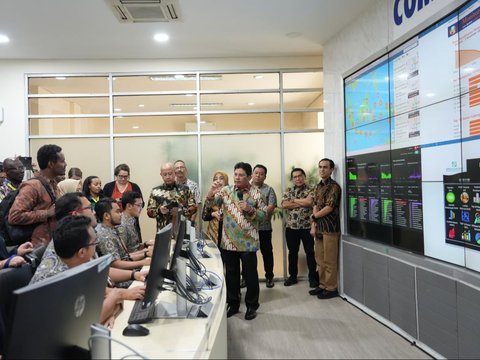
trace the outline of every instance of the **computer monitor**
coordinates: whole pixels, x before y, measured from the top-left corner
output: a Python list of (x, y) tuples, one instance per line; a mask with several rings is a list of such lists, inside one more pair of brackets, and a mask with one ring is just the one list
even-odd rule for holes
[(170, 257), (170, 247), (172, 232), (172, 224), (170, 223), (158, 231), (155, 238), (155, 243), (151, 260), (149, 272), (147, 277), (145, 295), (143, 301), (143, 308), (154, 304), (163, 286), (165, 277), (165, 271), (167, 268)]
[(29, 285), (17, 290), (13, 294), (13, 319), (11, 327), (7, 334), (7, 347), (5, 358), (12, 359), (42, 358), (46, 359), (89, 358), (88, 341), (91, 333), (90, 325), (99, 321), (104, 299), (108, 272), (111, 259), (111, 255), (106, 255), (70, 269), (42, 281)]
[(183, 216), (179, 223), (178, 231), (176, 235), (176, 240), (175, 244), (170, 261), (170, 264), (169, 269), (173, 271), (175, 271), (176, 264), (177, 260), (181, 253), (183, 242), (183, 240), (185, 236), (186, 226), (186, 222)]

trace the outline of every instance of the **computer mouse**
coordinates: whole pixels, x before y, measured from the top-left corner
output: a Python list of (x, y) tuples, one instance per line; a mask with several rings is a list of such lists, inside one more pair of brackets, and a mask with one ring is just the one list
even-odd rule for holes
[(125, 327), (122, 334), (125, 336), (145, 336), (149, 334), (149, 329), (139, 324), (130, 324), (126, 327)]

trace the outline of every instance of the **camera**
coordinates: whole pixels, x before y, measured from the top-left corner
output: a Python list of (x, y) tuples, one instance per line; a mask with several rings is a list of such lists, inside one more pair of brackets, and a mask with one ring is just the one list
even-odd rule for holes
[(32, 165), (32, 157), (29, 157), (19, 156), (19, 159), (23, 165), (26, 171), (27, 170), (33, 170)]

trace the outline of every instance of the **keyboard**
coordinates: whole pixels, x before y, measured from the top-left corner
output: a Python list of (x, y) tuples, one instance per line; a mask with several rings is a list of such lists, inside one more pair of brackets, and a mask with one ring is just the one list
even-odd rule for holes
[(155, 314), (155, 302), (144, 308), (142, 308), (143, 300), (136, 300), (132, 309), (128, 322), (130, 324), (141, 324), (146, 323), (152, 320)]

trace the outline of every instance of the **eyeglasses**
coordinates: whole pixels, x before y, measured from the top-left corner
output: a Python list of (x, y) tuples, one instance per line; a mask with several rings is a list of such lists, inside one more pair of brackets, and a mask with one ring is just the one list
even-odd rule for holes
[(128, 179), (129, 177), (129, 175), (117, 175), (118, 178), (123, 179)]
[(97, 240), (92, 243), (90, 243), (84, 246), (84, 247), (95, 246), (99, 244), (99, 241)]
[(142, 203), (140, 204), (134, 204), (132, 205), (136, 206), (140, 208), (144, 208), (144, 205), (146, 204)]
[(78, 209), (73, 210), (68, 213), (69, 215), (73, 215), (77, 213), (83, 212), (85, 210), (91, 210), (93, 213), (93, 209), (92, 205), (87, 205), (89, 206), (82, 207)]

